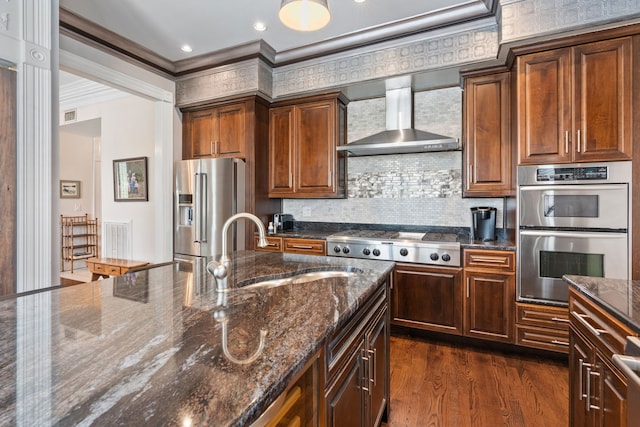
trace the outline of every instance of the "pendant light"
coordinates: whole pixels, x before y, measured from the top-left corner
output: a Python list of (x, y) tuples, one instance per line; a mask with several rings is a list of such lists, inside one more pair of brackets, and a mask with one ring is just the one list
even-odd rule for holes
[(322, 28), (327, 25), (330, 20), (330, 15), (327, 0), (282, 0), (279, 13), (279, 18), (284, 25), (292, 29), (299, 31), (314, 31)]

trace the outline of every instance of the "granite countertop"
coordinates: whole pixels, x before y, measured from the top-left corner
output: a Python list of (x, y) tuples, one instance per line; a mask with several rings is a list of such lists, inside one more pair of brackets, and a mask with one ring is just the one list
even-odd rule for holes
[[(246, 251), (235, 254), (232, 261), (230, 286), (297, 272), (354, 269), (360, 273), (356, 277), (324, 279), (304, 284), (216, 292), (213, 278), (205, 270), (205, 263), (195, 264), (179, 263), (94, 282), (50, 290), (0, 301), (0, 401), (2, 405), (0, 425), (208, 425), (246, 425), (258, 417), (334, 331), (344, 325), (350, 317), (383, 282), (394, 266), (391, 262), (346, 259), (290, 254)], [(261, 330), (266, 331), (263, 350), (253, 363), (237, 363), (253, 355), (259, 347)], [(221, 342), (225, 326), (227, 330), (228, 353), (224, 352)]]
[(386, 230), (420, 232), (452, 233), (457, 235), (457, 240), (463, 249), (466, 248), (496, 250), (516, 250), (515, 234), (515, 230), (501, 229), (496, 229), (497, 240), (493, 241), (488, 241), (472, 240), (470, 236), (469, 228), (459, 227), (440, 227), (372, 224), (342, 224), (328, 223), (296, 222), (295, 229), (280, 231), (270, 234), (270, 236), (281, 237), (315, 239), (325, 240), (328, 236), (338, 233), (343, 230), (356, 229)]
[(640, 335), (640, 281), (636, 280), (609, 279), (593, 277), (570, 275), (566, 275), (562, 277), (570, 286), (576, 289), (603, 308), (609, 313)]

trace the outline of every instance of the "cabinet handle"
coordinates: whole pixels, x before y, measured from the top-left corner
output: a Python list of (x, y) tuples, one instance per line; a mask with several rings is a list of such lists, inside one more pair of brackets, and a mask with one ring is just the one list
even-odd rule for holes
[(482, 263), (501, 264), (505, 264), (505, 259), (501, 258), (497, 258), (481, 257), (475, 256), (477, 257), (473, 257), (473, 262)]
[(377, 349), (374, 348), (373, 350), (367, 350), (370, 356), (371, 363), (370, 364), (370, 383), (371, 381), (375, 387), (376, 383), (377, 383), (376, 368)]
[(588, 412), (592, 409), (597, 410), (601, 410), (600, 406), (591, 404), (591, 397), (590, 393), (591, 383), (591, 376), (601, 377), (600, 376), (600, 372), (594, 370), (592, 371), (591, 367), (587, 367), (586, 372), (587, 370), (587, 387), (586, 408)]
[(472, 182), (472, 174), (473, 168), (472, 164), (469, 164), (468, 167), (468, 183), (471, 184)]
[(584, 362), (582, 358), (581, 357), (578, 361), (579, 382), (579, 400), (581, 400), (587, 396), (583, 393), (583, 372)]
[(466, 287), (466, 298), (469, 298), (470, 296), (470, 278), (467, 278)]
[(554, 321), (564, 323), (569, 323), (569, 319), (565, 318), (552, 317), (551, 320)]
[(579, 154), (581, 151), (581, 133), (580, 129), (578, 129), (577, 134), (577, 150)]
[(565, 153), (568, 154), (569, 152), (569, 131), (565, 131)]
[(564, 341), (554, 340), (552, 340), (551, 343), (553, 344), (565, 346), (569, 346), (569, 343)]
[(572, 313), (577, 320), (581, 323), (590, 331), (596, 336), (600, 336), (602, 334), (607, 333), (607, 331), (602, 329), (597, 329), (588, 323), (585, 319), (585, 318), (589, 318), (589, 316), (584, 314), (580, 314), (574, 311), (572, 311)]
[(305, 245), (292, 245), (289, 247), (297, 249), (305, 249), (309, 250), (313, 249), (313, 246)]
[(215, 154), (215, 150), (214, 143), (215, 145), (214, 141), (210, 141), (210, 154)]
[(267, 247), (277, 247), (280, 246), (276, 243), (269, 243), (268, 242)]
[[(365, 356), (366, 352), (363, 348), (361, 351), (361, 358), (363, 362), (363, 368), (364, 374), (362, 379), (363, 385), (361, 385), (362, 390), (368, 392), (370, 396), (371, 392), (369, 385), (369, 374), (368, 370), (369, 366), (369, 358)], [(365, 371), (365, 364), (367, 365), (367, 369)]]

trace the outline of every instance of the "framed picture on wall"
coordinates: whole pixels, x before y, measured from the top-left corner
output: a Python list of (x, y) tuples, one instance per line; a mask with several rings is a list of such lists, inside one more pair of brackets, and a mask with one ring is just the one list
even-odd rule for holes
[(133, 158), (114, 160), (113, 165), (114, 189), (114, 199), (116, 202), (127, 201), (148, 201), (148, 186), (147, 163), (147, 157)]
[(60, 198), (81, 198), (81, 181), (64, 180), (60, 180)]

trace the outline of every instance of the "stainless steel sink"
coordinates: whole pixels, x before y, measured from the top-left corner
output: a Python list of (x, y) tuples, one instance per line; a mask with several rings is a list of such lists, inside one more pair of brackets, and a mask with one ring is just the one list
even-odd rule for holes
[(311, 272), (294, 275), (289, 277), (265, 280), (239, 287), (235, 289), (246, 289), (267, 288), (293, 284), (301, 284), (329, 278), (348, 278), (355, 277), (362, 273), (362, 271), (353, 271), (328, 270), (322, 271)]

